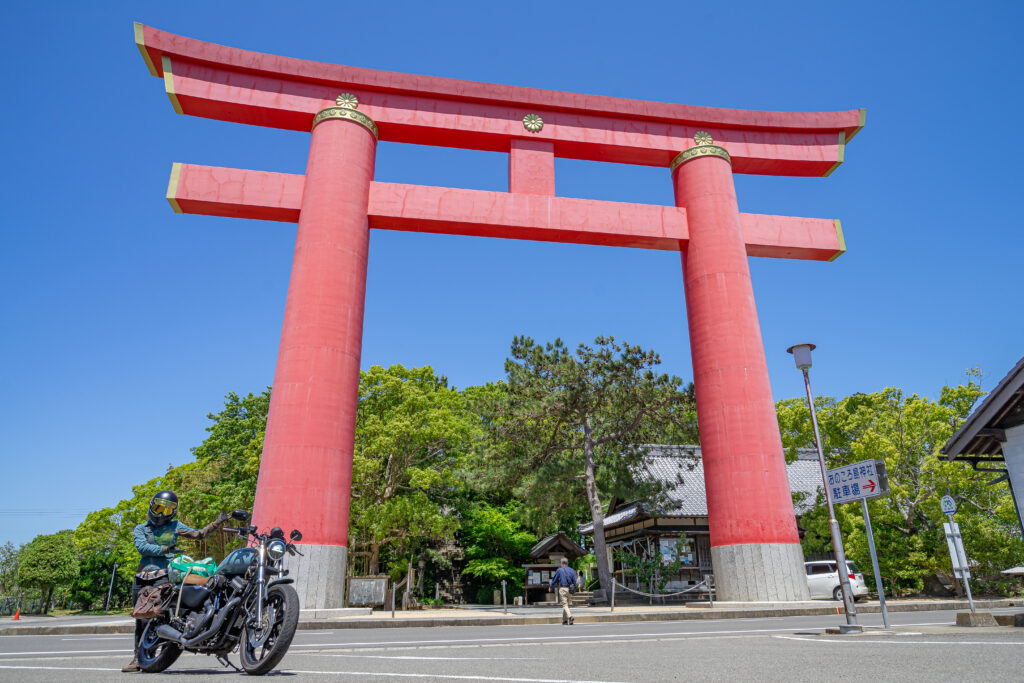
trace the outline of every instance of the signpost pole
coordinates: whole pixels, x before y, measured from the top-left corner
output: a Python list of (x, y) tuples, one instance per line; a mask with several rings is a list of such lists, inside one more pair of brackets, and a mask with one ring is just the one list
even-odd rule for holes
[(856, 609), (849, 580), (845, 554), (840, 528), (835, 516), (834, 508), (828, 484), (826, 473), (826, 465), (823, 453), (812, 392), (807, 369), (803, 368), (803, 373), (808, 403), (812, 419), (813, 431), (821, 469), (825, 494), (830, 520), (830, 527), (837, 566), (837, 571), (842, 589), (847, 623), (852, 626), (858, 625)]
[(854, 632), (863, 630), (858, 624), (854, 599), (848, 576), (849, 572), (845, 556), (839, 525), (836, 519), (826, 471), (827, 469), (822, 446), (808, 371), (811, 366), (811, 351), (816, 347), (812, 344), (798, 344), (786, 350), (793, 354), (796, 365), (803, 375), (808, 405), (811, 416), (814, 436), (830, 520), (830, 527), (837, 566), (837, 572), (842, 589), (847, 625), (846, 627), (840, 627), (841, 632)]
[(884, 627), (886, 630), (890, 630), (890, 625), (884, 593), (884, 589), (880, 572), (874, 540), (868, 505), (866, 497), (861, 500), (869, 547), (878, 594)]
[(117, 567), (117, 563), (115, 560), (113, 567), (109, 586), (105, 604), (104, 613), (107, 613), (109, 609), (109, 604), (112, 592), (112, 587), (113, 585)]

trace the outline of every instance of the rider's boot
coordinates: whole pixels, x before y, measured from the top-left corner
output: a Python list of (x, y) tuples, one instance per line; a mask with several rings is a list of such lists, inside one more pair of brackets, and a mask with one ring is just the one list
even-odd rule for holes
[(133, 657), (132, 661), (128, 664), (122, 667), (121, 671), (125, 673), (136, 673), (141, 672), (141, 669), (137, 662), (137, 658)]

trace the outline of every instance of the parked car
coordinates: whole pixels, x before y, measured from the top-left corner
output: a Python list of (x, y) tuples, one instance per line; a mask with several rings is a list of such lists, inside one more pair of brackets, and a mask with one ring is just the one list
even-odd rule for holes
[[(811, 599), (823, 598), (837, 600), (842, 600), (842, 595), (839, 577), (837, 573), (837, 563), (833, 561), (813, 561), (804, 563)], [(868, 593), (868, 589), (864, 581), (863, 575), (852, 561), (847, 561), (848, 574), (855, 601), (864, 599)]]

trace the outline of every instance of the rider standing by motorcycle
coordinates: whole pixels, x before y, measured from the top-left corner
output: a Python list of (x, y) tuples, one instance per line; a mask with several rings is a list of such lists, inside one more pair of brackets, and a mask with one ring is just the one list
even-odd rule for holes
[[(134, 542), (141, 556), (132, 586), (132, 604), (135, 605), (140, 588), (169, 582), (169, 565), (174, 547), (179, 537), (197, 540), (203, 539), (224, 524), (229, 518), (222, 512), (215, 521), (200, 530), (193, 529), (177, 520), (178, 498), (172, 490), (159, 491), (151, 500), (147, 514), (147, 522), (136, 526), (134, 530)], [(145, 620), (135, 620), (135, 650), (145, 627)], [(122, 668), (122, 672), (139, 672), (140, 668), (134, 655), (131, 663)]]

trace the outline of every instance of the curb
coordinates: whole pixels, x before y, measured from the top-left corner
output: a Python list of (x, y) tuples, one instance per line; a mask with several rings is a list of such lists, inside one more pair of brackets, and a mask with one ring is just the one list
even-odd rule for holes
[[(698, 608), (671, 609), (671, 611), (576, 614), (575, 619), (576, 624), (627, 622), (685, 621), (798, 616), (824, 616), (840, 614), (834, 605), (826, 604), (819, 607), (783, 607), (726, 609)], [(411, 628), (465, 626), (548, 625), (561, 623), (561, 615), (544, 616), (450, 617), (374, 618), (355, 617), (299, 621), (298, 630), (360, 629), (381, 628)], [(125, 634), (134, 633), (134, 622), (119, 622), (108, 624), (36, 626), (30, 625), (0, 628), (0, 637), (20, 635)], [(919, 612), (970, 609), (966, 599), (929, 602), (887, 603), (888, 612)], [(1024, 601), (1017, 599), (975, 600), (976, 608), (989, 609), (1021, 606)], [(857, 610), (860, 614), (881, 613), (880, 605), (858, 605)]]

